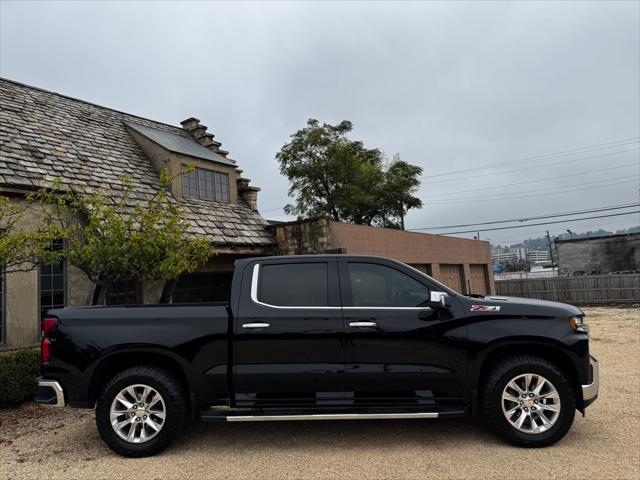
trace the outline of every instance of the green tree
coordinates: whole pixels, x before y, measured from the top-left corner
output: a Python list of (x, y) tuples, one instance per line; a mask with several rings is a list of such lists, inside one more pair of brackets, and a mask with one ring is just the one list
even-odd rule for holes
[(166, 172), (161, 172), (162, 186), (154, 196), (143, 202), (133, 199), (131, 182), (124, 177), (124, 187), (119, 197), (102, 190), (79, 194), (54, 188), (41, 190), (31, 197), (33, 201), (42, 205), (44, 214), (44, 224), (57, 231), (59, 237), (65, 239), (65, 249), (60, 252), (51, 251), (43, 255), (45, 261), (56, 261), (62, 258), (85, 273), (96, 286), (92, 303), (96, 304), (102, 291), (105, 296), (114, 284), (125, 281), (166, 280), (170, 284), (183, 272), (192, 271), (210, 258), (213, 253), (210, 243), (201, 238), (192, 238), (186, 234), (187, 224), (177, 203), (167, 196), (167, 189), (172, 179)]
[(400, 159), (399, 155), (396, 154), (386, 170), (381, 192), (382, 203), (387, 210), (383, 216), (382, 225), (395, 228), (405, 229), (404, 219), (409, 209), (418, 209), (422, 207), (422, 202), (418, 197), (414, 196), (420, 185), (419, 179), (423, 171), (421, 167), (412, 165)]
[[(366, 149), (361, 141), (353, 140), (348, 137), (353, 128), (352, 123), (345, 120), (336, 125), (320, 124), (316, 119), (309, 119), (305, 128), (298, 130), (276, 155), (280, 165), (280, 172), (290, 180), (289, 195), (295, 199), (295, 203), (285, 206), (285, 212), (303, 218), (327, 216), (335, 220), (368, 225), (380, 225), (396, 227), (403, 227), (405, 214), (411, 208), (421, 208), (422, 202), (413, 195), (419, 186), (419, 179), (422, 169), (402, 161), (397, 157), (385, 168), (383, 155), (379, 149)], [(400, 177), (407, 174), (405, 179)]]
[(38, 265), (41, 255), (47, 250), (50, 243), (57, 236), (57, 229), (44, 228), (40, 225), (34, 225), (32, 229), (25, 229), (23, 223), (28, 204), (19, 202), (15, 199), (0, 194), (0, 268), (10, 271), (30, 271)]

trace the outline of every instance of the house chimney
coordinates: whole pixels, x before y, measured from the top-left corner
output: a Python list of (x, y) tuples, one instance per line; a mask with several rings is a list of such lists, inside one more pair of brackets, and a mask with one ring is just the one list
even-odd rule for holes
[(190, 132), (195, 139), (200, 143), (200, 139), (206, 135), (207, 127), (203, 125), (199, 124)]
[[(238, 193), (249, 206), (252, 210), (257, 211), (257, 195), (260, 190), (260, 187), (250, 186), (250, 179), (242, 177), (237, 177), (237, 189)], [(240, 172), (242, 171), (238, 169)]]
[(180, 122), (183, 128), (184, 129), (190, 132), (196, 128), (199, 124), (200, 120), (194, 117), (191, 117), (187, 119), (181, 122)]
[(181, 122), (181, 124), (184, 130), (188, 131), (197, 142), (206, 148), (223, 157), (226, 159), (229, 152), (220, 148), (221, 144), (220, 142), (213, 140), (214, 136), (213, 134), (207, 132), (207, 127), (200, 124), (200, 120), (193, 117), (191, 117)]
[[(206, 133), (200, 137), (199, 142), (202, 145), (208, 148), (212, 145), (214, 145), (213, 134), (209, 133)], [(218, 143), (220, 142), (216, 142), (214, 143)]]

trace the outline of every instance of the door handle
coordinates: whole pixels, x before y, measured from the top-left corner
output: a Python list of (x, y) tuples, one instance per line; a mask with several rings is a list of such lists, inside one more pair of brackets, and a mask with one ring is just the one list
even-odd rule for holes
[(257, 322), (255, 323), (247, 323), (242, 325), (242, 328), (247, 329), (259, 329), (271, 327), (269, 323), (263, 323)]
[(349, 325), (350, 327), (363, 328), (368, 328), (377, 327), (377, 323), (376, 322), (364, 321), (358, 321), (354, 322), (350, 322)]

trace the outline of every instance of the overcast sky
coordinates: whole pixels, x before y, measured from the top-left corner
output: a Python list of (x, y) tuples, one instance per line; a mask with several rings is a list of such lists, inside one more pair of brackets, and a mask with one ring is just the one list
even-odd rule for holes
[[(266, 218), (286, 219), (281, 209), (287, 202), (288, 181), (279, 175), (274, 153), (311, 117), (334, 124), (346, 118), (355, 124), (354, 137), (424, 168), (424, 182), (419, 194), (426, 206), (408, 216), (407, 228), (460, 224), (579, 210), (639, 201), (640, 173), (640, 2), (461, 2), (245, 3), (183, 2), (45, 2), (1, 0), (0, 74), (4, 77), (171, 124), (192, 116), (198, 116), (260, 188), (259, 206)], [(480, 233), (495, 244), (564, 231), (637, 226), (638, 214), (571, 223)], [(523, 160), (506, 168), (478, 168), (490, 164)], [(597, 145), (601, 147), (555, 156), (541, 156)]]

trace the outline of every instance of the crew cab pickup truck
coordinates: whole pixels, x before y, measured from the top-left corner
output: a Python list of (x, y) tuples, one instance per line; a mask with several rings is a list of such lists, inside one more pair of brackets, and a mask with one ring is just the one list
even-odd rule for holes
[(589, 338), (582, 311), (570, 305), (536, 300), (462, 295), (413, 268), (396, 261), (377, 257), (338, 255), (246, 258), (236, 263), (229, 302), (212, 304), (87, 307), (52, 310), (43, 318), (42, 370), (36, 402), (60, 406), (95, 408), (97, 428), (106, 444), (121, 455), (136, 457), (152, 455), (166, 447), (190, 418), (229, 422), (362, 419), (436, 419), (480, 414), (494, 431), (513, 444), (526, 447), (544, 447), (561, 439), (572, 425), (576, 409), (583, 413), (598, 395), (598, 362), (589, 355)]

